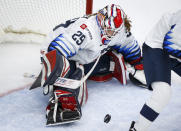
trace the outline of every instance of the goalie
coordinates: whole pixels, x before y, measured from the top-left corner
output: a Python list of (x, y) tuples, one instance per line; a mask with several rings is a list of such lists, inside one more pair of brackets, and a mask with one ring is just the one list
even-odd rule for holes
[(141, 51), (139, 46), (133, 35), (131, 34), (130, 29), (131, 28), (130, 21), (120, 6), (112, 4), (107, 6), (100, 10), (96, 13), (91, 15), (66, 21), (66, 22), (55, 27), (53, 31), (50, 35), (47, 45), (42, 51), (43, 55), (42, 60), (43, 66), (41, 74), (41, 85), (44, 89), (44, 94), (51, 93), (51, 97), (48, 105), (46, 109), (47, 115), (47, 125), (50, 125), (62, 123), (68, 123), (72, 121), (79, 120), (81, 117), (81, 106), (85, 104), (88, 98), (88, 94), (85, 80), (82, 85), (78, 87), (71, 88), (71, 87), (68, 88), (54, 85), (54, 84), (58, 77), (62, 77), (77, 80), (82, 80), (85, 74), (89, 72), (97, 60), (99, 56), (101, 56), (96, 66), (90, 75), (89, 79), (100, 81), (105, 81), (114, 77), (119, 80), (122, 84), (126, 84), (126, 67), (124, 63), (124, 60), (130, 64), (135, 70), (143, 70), (143, 66), (141, 62)]

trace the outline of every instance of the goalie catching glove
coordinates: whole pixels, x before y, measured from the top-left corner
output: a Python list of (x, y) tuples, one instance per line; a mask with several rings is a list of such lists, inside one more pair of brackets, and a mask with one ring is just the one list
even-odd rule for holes
[(142, 57), (139, 58), (135, 60), (130, 61), (129, 63), (133, 66), (135, 66), (133, 67), (137, 70), (143, 70), (143, 68)]
[(137, 86), (145, 88), (149, 89), (148, 88), (146, 84), (145, 74), (144, 73), (142, 61), (142, 57), (140, 57), (140, 58), (133, 61), (131, 61), (128, 63), (126, 63), (127, 71), (127, 76), (130, 80), (131, 82)]

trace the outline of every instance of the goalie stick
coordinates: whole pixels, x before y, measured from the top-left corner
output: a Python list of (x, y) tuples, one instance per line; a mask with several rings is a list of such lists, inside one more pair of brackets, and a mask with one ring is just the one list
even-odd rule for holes
[[(73, 88), (77, 87), (79, 84), (80, 80), (72, 80), (74, 79), (63, 78), (59, 77), (56, 81), (55, 85), (58, 86), (67, 87), (68, 89), (71, 85), (71, 88)], [(40, 72), (39, 76), (37, 76), (34, 74), (28, 73), (24, 73), (24, 77), (29, 78), (36, 79), (36, 80), (32, 85), (30, 89), (30, 90), (41, 86), (41, 74)], [(134, 77), (134, 74), (130, 73), (132, 72), (127, 71), (129, 75), (127, 76), (129, 76), (129, 80), (135, 85), (142, 88), (149, 89), (146, 84), (145, 84), (139, 80)], [(86, 76), (86, 79), (84, 81), (88, 78)], [(91, 70), (90, 74), (92, 72)], [(75, 87), (73, 87), (74, 85)]]
[(146, 78), (145, 80), (144, 70), (136, 70), (133, 66), (128, 63), (126, 63), (127, 71), (126, 69), (127, 75), (127, 77), (130, 81), (131, 82), (138, 87), (142, 88), (149, 89), (146, 84)]
[[(58, 78), (55, 84), (56, 85), (63, 84), (64, 82), (64, 86), (69, 86), (71, 83), (77, 85), (77, 80), (74, 80), (66, 78)], [(129, 80), (135, 85), (139, 87), (149, 89), (146, 84), (144, 84), (137, 79), (130, 73), (129, 74)], [(35, 79), (38, 77), (34, 74), (26, 73), (25, 72), (23, 76), (27, 78), (30, 78)], [(30, 90), (33, 89), (35, 88), (30, 88)]]

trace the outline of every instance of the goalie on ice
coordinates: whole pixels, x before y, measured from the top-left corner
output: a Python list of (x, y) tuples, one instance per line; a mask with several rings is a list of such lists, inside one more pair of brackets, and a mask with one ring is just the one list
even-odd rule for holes
[[(39, 79), (44, 90), (44, 94), (52, 93), (49, 102), (49, 103), (46, 109), (47, 125), (66, 123), (80, 119), (82, 114), (81, 111), (81, 107), (87, 102), (88, 94), (86, 84), (86, 79), (83, 79), (87, 73), (90, 73), (89, 79), (100, 81), (106, 81), (114, 77), (119, 80), (122, 84), (126, 84), (127, 75), (124, 60), (131, 65), (134, 70), (138, 70), (138, 72), (143, 70), (143, 66), (141, 62), (141, 51), (139, 46), (136, 40), (130, 31), (131, 26), (130, 21), (120, 6), (112, 4), (105, 7), (94, 14), (66, 21), (66, 22), (55, 27), (49, 37), (47, 42), (47, 46), (42, 50), (43, 54), (42, 59), (43, 66)], [(79, 86), (74, 85), (69, 87), (59, 86), (55, 85), (56, 81), (59, 77), (64, 78), (68, 78), (72, 80), (79, 80), (83, 83)], [(95, 67), (92, 66), (96, 63)]]

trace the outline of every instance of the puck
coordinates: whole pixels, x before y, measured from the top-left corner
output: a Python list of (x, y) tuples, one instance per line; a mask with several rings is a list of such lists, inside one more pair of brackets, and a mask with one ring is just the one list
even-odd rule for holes
[(104, 122), (106, 123), (110, 123), (109, 122), (111, 119), (111, 115), (107, 114), (104, 118)]

